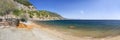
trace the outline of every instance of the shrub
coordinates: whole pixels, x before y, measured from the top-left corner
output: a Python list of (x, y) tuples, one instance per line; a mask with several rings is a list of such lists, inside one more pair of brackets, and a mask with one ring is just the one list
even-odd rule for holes
[(15, 1), (22, 4), (27, 6), (32, 5), (28, 0), (13, 0)]

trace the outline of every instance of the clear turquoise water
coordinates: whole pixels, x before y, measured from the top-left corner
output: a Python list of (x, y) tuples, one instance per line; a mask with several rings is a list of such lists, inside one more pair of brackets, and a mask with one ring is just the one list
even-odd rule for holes
[[(83, 35), (86, 36), (101, 37), (112, 36), (120, 34), (120, 20), (53, 20), (49, 21), (37, 21), (38, 25), (39, 24), (49, 25), (49, 27), (54, 27), (52, 28), (57, 27), (57, 29), (62, 29), (62, 31), (65, 30), (65, 31), (70, 33), (73, 34), (77, 35), (78, 36), (82, 35), (83, 37)], [(69, 27), (71, 26), (75, 27), (72, 29)], [(94, 34), (93, 35), (93, 33), (94, 33)]]

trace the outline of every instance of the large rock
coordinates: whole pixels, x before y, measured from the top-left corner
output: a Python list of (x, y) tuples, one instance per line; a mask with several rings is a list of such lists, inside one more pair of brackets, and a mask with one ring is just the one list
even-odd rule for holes
[(20, 22), (19, 19), (11, 18), (5, 20), (9, 23), (10, 26), (18, 26), (19, 22)]

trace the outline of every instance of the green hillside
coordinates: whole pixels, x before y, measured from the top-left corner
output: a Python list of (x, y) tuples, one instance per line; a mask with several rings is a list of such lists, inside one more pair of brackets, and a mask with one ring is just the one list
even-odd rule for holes
[[(62, 18), (62, 16), (61, 16), (56, 13), (44, 10), (40, 10), (38, 11), (28, 11), (29, 17), (30, 18), (36, 17), (37, 18), (46, 18), (55, 17)], [(19, 17), (24, 16), (24, 12), (25, 14), (26, 12), (22, 10), (17, 10), (17, 9), (13, 11), (13, 15), (16, 15), (14, 16)]]
[(30, 16), (31, 17), (35, 16), (39, 18), (40, 17), (47, 17), (45, 18), (50, 17), (61, 17), (62, 19), (62, 16), (61, 16), (56, 13), (44, 10), (40, 10), (38, 11), (31, 11), (29, 12)]
[(27, 0), (13, 0), (15, 1), (26, 6), (33, 5)]
[[(28, 0), (14, 0), (13, 2), (12, 0), (2, 0), (0, 1), (0, 14), (1, 16), (8, 15), (11, 13), (12, 14), (12, 17), (14, 15), (16, 18), (23, 18), (23, 16), (27, 16), (27, 18), (39, 18), (39, 19), (62, 19), (63, 17), (54, 12), (46, 11), (46, 10), (34, 10), (34, 9), (31, 9), (29, 10), (29, 7), (28, 6), (30, 6), (31, 5), (32, 6), (32, 4), (30, 2), (28, 2)], [(20, 10), (19, 8), (16, 8), (20, 6), (16, 6), (15, 1), (19, 3), (25, 5), (25, 7), (28, 7), (28, 10)], [(31, 11), (31, 10), (34, 10), (34, 11)], [(23, 8), (24, 8), (24, 5)], [(26, 15), (26, 14), (28, 14)], [(27, 15), (28, 15), (28, 16)]]

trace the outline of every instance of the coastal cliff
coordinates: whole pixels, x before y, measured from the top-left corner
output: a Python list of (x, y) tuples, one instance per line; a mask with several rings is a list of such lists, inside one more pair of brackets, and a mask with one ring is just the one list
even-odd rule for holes
[[(65, 19), (63, 17), (58, 14), (54, 12), (52, 12), (45, 10), (37, 10), (30, 2), (29, 4), (29, 0), (1, 0), (0, 5), (1, 6), (0, 9), (1, 10), (3, 11), (0, 11), (0, 15), (3, 15), (0, 17), (3, 17), (7, 15), (9, 19), (10, 18), (17, 18), (21, 19), (22, 18), (30, 20), (58, 20)], [(5, 4), (5, 5), (4, 6), (4, 4)], [(7, 6), (8, 5), (10, 6)]]

